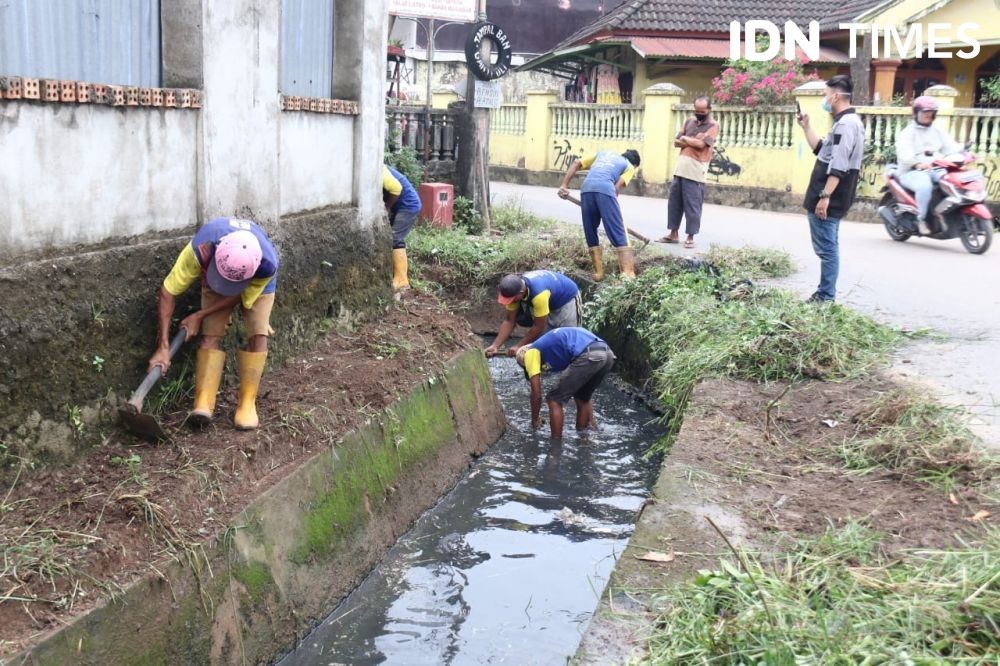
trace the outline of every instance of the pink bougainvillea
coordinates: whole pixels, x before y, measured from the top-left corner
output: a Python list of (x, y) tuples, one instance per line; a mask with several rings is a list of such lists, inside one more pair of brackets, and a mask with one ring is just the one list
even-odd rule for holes
[(793, 103), (793, 90), (805, 82), (819, 78), (815, 70), (808, 74), (804, 73), (805, 59), (790, 61), (780, 57), (768, 62), (752, 62), (745, 60), (732, 61), (727, 63), (720, 76), (712, 80), (714, 102), (721, 104), (740, 104), (752, 107), (787, 105)]

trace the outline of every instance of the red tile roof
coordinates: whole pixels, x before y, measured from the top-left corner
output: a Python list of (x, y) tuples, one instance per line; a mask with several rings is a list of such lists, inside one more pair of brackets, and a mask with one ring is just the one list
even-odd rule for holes
[[(645, 58), (708, 59), (724, 60), (730, 58), (729, 47), (729, 41), (725, 39), (708, 39), (673, 37), (633, 37), (629, 40), (636, 51)], [(821, 46), (818, 62), (831, 63), (850, 63), (847, 55), (837, 50)], [(804, 53), (798, 48), (798, 56), (803, 59)]]

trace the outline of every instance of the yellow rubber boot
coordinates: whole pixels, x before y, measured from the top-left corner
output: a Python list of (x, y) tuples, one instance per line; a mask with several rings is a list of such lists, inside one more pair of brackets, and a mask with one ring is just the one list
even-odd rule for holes
[(267, 352), (254, 352), (238, 351), (238, 359), (240, 383), (238, 404), (233, 422), (238, 430), (252, 430), (260, 426), (255, 403), (267, 355)]
[(623, 247), (617, 247), (616, 251), (621, 274), (624, 279), (633, 279), (636, 277), (634, 265), (634, 258), (633, 249), (628, 245)]
[(408, 289), (410, 286), (408, 280), (408, 262), (405, 248), (392, 249), (392, 257), (393, 273), (392, 286), (394, 290)]
[(221, 382), (226, 356), (223, 350), (207, 349), (202, 348), (197, 351), (196, 364), (196, 377), (194, 401), (194, 406), (188, 418), (193, 426), (204, 427), (210, 423), (213, 417), (218, 390)]
[(602, 253), (602, 248), (599, 246), (588, 247), (589, 252), (594, 268), (594, 280), (598, 282), (602, 281), (604, 276)]

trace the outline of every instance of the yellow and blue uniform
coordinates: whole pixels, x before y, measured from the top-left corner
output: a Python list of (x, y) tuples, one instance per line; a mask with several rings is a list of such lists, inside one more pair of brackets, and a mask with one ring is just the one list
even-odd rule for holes
[(568, 367), (573, 360), (581, 354), (594, 342), (603, 342), (599, 337), (583, 328), (573, 327), (568, 327), (553, 330), (543, 335), (532, 343), (524, 356), (525, 370), (529, 378), (541, 373), (543, 365), (547, 367), (552, 371), (560, 372)]
[(627, 185), (637, 172), (635, 166), (623, 156), (609, 151), (600, 151), (595, 154), (580, 159), (581, 168), (590, 170), (581, 187), (581, 206), (584, 229), (588, 247), (597, 247), (599, 243), (597, 229), (603, 219), (607, 235), (615, 247), (623, 247), (628, 245), (625, 228), (617, 196), (616, 183), (621, 179)]
[(178, 257), (171, 271), (163, 282), (163, 286), (172, 296), (177, 296), (186, 291), (200, 276), (203, 287), (207, 287), (205, 280), (205, 273), (213, 260), (216, 248), (219, 242), (225, 235), (238, 230), (248, 230), (258, 239), (262, 252), (261, 263), (249, 284), (240, 296), (243, 305), (248, 311), (262, 294), (273, 294), (276, 289), (276, 279), (279, 262), (277, 252), (264, 230), (257, 224), (249, 221), (233, 218), (217, 218), (203, 225), (195, 234), (191, 242), (187, 244)]
[(389, 219), (393, 234), (392, 249), (405, 249), (405, 239), (411, 230), (421, 209), (422, 205), (417, 191), (406, 177), (391, 166), (383, 165), (383, 201), (386, 202), (390, 196), (398, 197), (389, 212)]
[[(532, 317), (546, 317), (553, 311), (557, 310), (576, 298), (580, 290), (574, 282), (563, 274), (550, 271), (539, 270), (527, 272), (521, 275), (529, 292), (522, 301), (530, 304)], [(506, 306), (507, 311), (515, 311), (519, 309), (521, 303), (513, 302)]]

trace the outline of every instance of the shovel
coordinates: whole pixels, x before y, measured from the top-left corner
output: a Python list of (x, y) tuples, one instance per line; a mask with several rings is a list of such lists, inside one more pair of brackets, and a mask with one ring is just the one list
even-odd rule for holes
[[(635, 252), (636, 256), (650, 243), (650, 239), (642, 234), (626, 226), (626, 230), (628, 234), (642, 242), (642, 244)], [(568, 195), (567, 200), (581, 207), (581, 200), (572, 195)]]
[[(125, 405), (117, 410), (124, 425), (134, 434), (145, 439), (156, 441), (166, 439), (166, 434), (156, 419), (151, 415), (141, 413), (143, 402), (147, 394), (162, 375), (162, 367), (158, 365), (149, 371), (142, 383), (133, 393)], [(171, 341), (169, 349), (169, 358), (172, 359), (187, 337), (187, 329), (182, 327), (175, 335)]]

